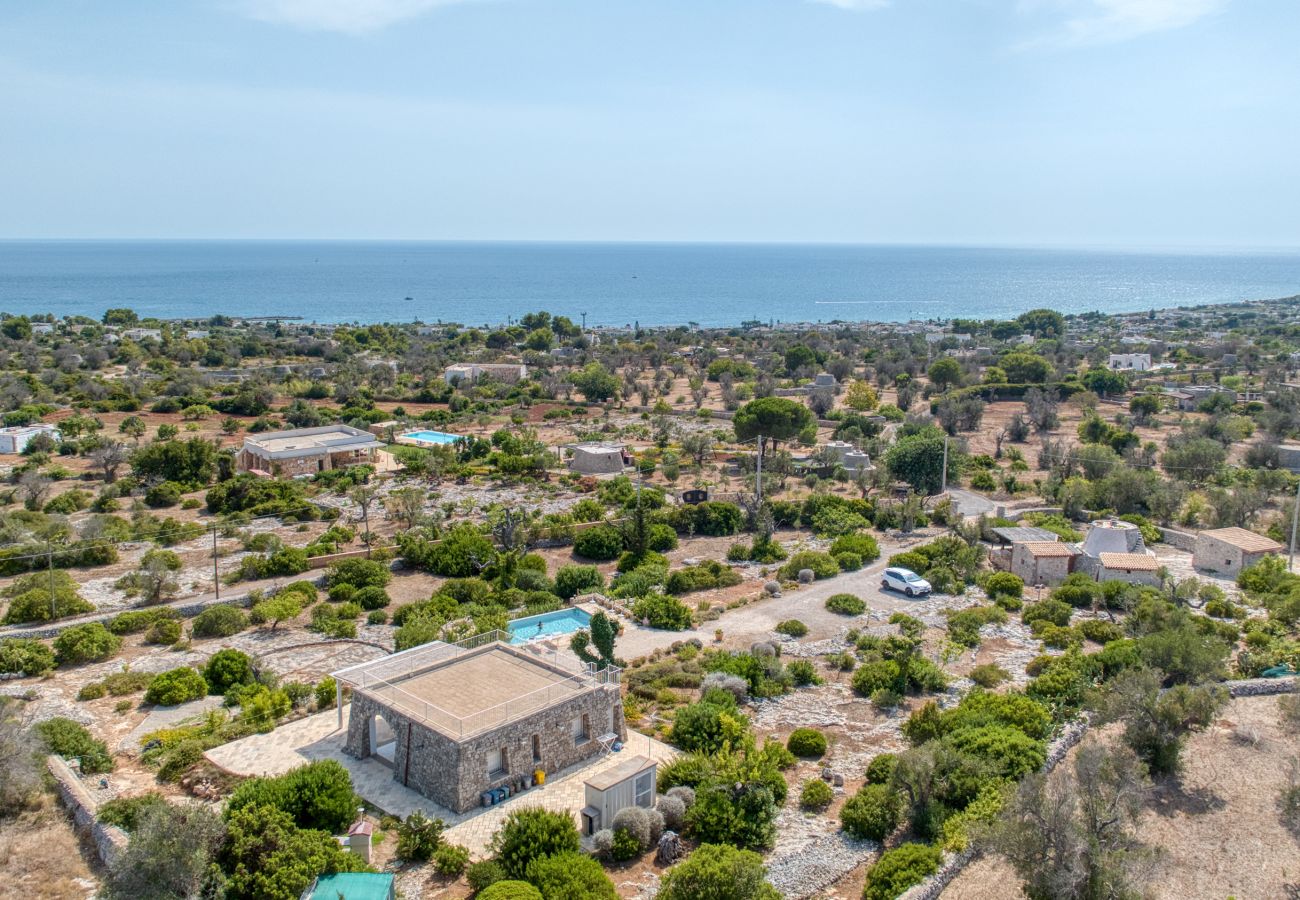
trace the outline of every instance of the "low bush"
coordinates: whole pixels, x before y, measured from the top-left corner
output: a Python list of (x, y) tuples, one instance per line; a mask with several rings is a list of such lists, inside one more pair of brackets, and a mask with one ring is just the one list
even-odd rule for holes
[(469, 861), (469, 849), (461, 845), (444, 843), (434, 851), (433, 858), (435, 871), (440, 875), (452, 878), (457, 878), (464, 873)]
[(144, 641), (148, 644), (167, 646), (173, 645), (181, 640), (183, 630), (180, 621), (172, 619), (162, 619), (153, 623), (145, 632)]
[(813, 664), (810, 660), (798, 659), (790, 662), (786, 668), (795, 685), (804, 686), (816, 684), (820, 682)]
[(208, 685), (203, 676), (193, 668), (185, 666), (160, 673), (153, 678), (145, 695), (145, 702), (162, 706), (175, 706), (206, 696), (208, 692)]
[(799, 728), (792, 732), (787, 741), (787, 747), (795, 756), (805, 758), (819, 758), (825, 754), (827, 747), (827, 741), (823, 733), (811, 728)]
[(775, 626), (774, 630), (779, 633), (790, 637), (797, 638), (805, 636), (808, 632), (808, 626), (801, 621), (796, 619), (781, 621)]
[(831, 555), (836, 557), (845, 552), (856, 554), (863, 563), (873, 562), (880, 557), (880, 550), (876, 539), (871, 535), (864, 533), (855, 533), (838, 536), (833, 542), (830, 548)]
[(37, 640), (21, 638), (7, 638), (0, 641), (0, 674), (19, 674), (30, 677), (44, 675), (55, 668), (55, 654), (47, 645)]
[(884, 853), (868, 871), (862, 900), (894, 900), (913, 886), (919, 884), (938, 870), (942, 852), (937, 847), (916, 843), (906, 843)]
[(900, 804), (895, 794), (886, 785), (866, 784), (845, 803), (840, 812), (841, 825), (852, 837), (882, 840), (894, 831), (899, 822)]
[(888, 785), (892, 779), (897, 763), (897, 755), (892, 753), (881, 753), (874, 757), (868, 765), (865, 775), (868, 784), (881, 785)]
[[(542, 894), (531, 884), (525, 881), (515, 880), (497, 880), (490, 883), (476, 895), (478, 900), (543, 900)], [(499, 870), (499, 866), (493, 861), (487, 860), (469, 867), (472, 874), (478, 866), (478, 871), (482, 873), (494, 873)]]
[(105, 742), (94, 738), (84, 726), (67, 718), (55, 717), (34, 726), (50, 753), (69, 759), (80, 759), (80, 771), (86, 774), (97, 774), (113, 771), (114, 764)]
[(857, 596), (847, 593), (838, 593), (828, 597), (825, 603), (825, 608), (829, 611), (842, 615), (855, 616), (863, 614), (866, 608), (865, 602)]
[(246, 629), (249, 623), (246, 615), (237, 607), (227, 604), (219, 604), (205, 608), (195, 617), (191, 626), (191, 633), (196, 638), (230, 637)]
[(204, 676), (213, 694), (224, 694), (235, 686), (252, 684), (255, 680), (251, 657), (241, 651), (231, 648), (225, 648), (210, 657), (204, 669)]
[[(528, 865), (526, 876), (528, 881), (539, 889), (543, 898), (581, 898), (585, 900), (618, 900), (618, 894), (614, 884), (599, 863), (591, 857), (575, 850), (537, 857)], [(616, 845), (618, 840), (616, 831), (615, 836)]]
[(111, 633), (103, 624), (96, 622), (70, 627), (59, 634), (53, 641), (53, 649), (56, 662), (59, 666), (70, 665), (77, 665), (105, 660), (114, 655), (121, 647), (122, 639)]
[(565, 853), (577, 853), (580, 848), (580, 838), (573, 820), (568, 812), (547, 810), (539, 807), (527, 807), (511, 811), (492, 839), (492, 851), (508, 877), (526, 876), (529, 864), (538, 859)]
[(800, 571), (804, 569), (809, 569), (814, 573), (814, 577), (819, 580), (832, 577), (840, 573), (841, 569), (837, 560), (829, 554), (815, 551), (803, 551), (793, 555), (779, 570), (780, 577), (785, 580), (793, 580), (797, 578)]
[(399, 859), (406, 861), (424, 862), (430, 860), (442, 844), (442, 834), (446, 825), (441, 819), (435, 818), (431, 819), (419, 810), (415, 810), (404, 819), (397, 827), (397, 837), (396, 854)]
[(623, 533), (610, 525), (599, 525), (582, 531), (574, 540), (574, 552), (577, 556), (587, 559), (599, 561), (607, 561), (617, 559), (625, 548)]
[(812, 779), (805, 783), (800, 794), (800, 806), (805, 809), (820, 810), (828, 806), (833, 801), (833, 790), (826, 782), (820, 779)]
[(638, 600), (633, 604), (632, 613), (635, 618), (646, 621), (650, 627), (666, 630), (679, 631), (689, 629), (692, 623), (690, 609), (684, 604), (675, 598), (662, 595), (651, 594)]
[(977, 684), (985, 688), (991, 688), (1009, 679), (1009, 673), (996, 664), (988, 663), (976, 667), (972, 670), (969, 677)]

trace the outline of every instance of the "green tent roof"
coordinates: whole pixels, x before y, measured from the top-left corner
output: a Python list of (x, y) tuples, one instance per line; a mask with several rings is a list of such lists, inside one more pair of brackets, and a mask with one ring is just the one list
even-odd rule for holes
[(390, 874), (368, 873), (335, 873), (318, 877), (309, 896), (309, 900), (337, 900), (341, 897), (345, 900), (390, 900), (394, 895), (393, 890), (394, 876)]

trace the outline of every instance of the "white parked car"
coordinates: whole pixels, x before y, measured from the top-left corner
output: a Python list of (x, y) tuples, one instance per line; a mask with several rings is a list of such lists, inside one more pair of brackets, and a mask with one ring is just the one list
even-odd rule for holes
[(899, 591), (910, 597), (929, 594), (932, 588), (929, 582), (911, 570), (899, 567), (891, 567), (883, 571), (882, 589)]

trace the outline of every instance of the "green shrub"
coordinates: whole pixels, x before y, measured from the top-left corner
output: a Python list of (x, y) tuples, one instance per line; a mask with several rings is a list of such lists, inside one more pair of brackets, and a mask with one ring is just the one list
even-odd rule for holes
[(102, 822), (119, 827), (128, 832), (133, 831), (148, 812), (156, 807), (168, 805), (166, 800), (159, 792), (150, 792), (139, 796), (113, 798), (102, 804), (96, 812), (96, 817)]
[(825, 608), (829, 611), (842, 615), (855, 616), (863, 614), (866, 608), (865, 602), (857, 596), (847, 593), (838, 593), (828, 597), (825, 603)]
[(654, 552), (665, 553), (678, 547), (678, 538), (674, 528), (665, 524), (654, 524), (647, 529), (646, 538), (646, 548)]
[(149, 506), (155, 508), (164, 508), (174, 506), (179, 503), (184, 487), (174, 482), (164, 481), (149, 488), (144, 495), (144, 502)]
[(164, 607), (156, 607), (151, 609), (131, 610), (119, 614), (108, 621), (107, 626), (112, 633), (121, 636), (142, 632), (160, 621), (179, 620), (179, 615), (175, 610)]
[(178, 781), (192, 768), (204, 759), (204, 745), (199, 739), (186, 739), (177, 744), (162, 757), (158, 775), (159, 779), (167, 783), (174, 783)]
[(525, 876), (530, 863), (539, 859), (565, 853), (577, 853), (580, 849), (580, 839), (572, 818), (568, 812), (547, 810), (539, 807), (527, 807), (513, 810), (507, 815), (500, 829), (493, 837), (491, 847), (507, 876), (514, 877)]
[(291, 770), (279, 776), (252, 778), (240, 784), (228, 800), (226, 810), (227, 818), (235, 811), (249, 807), (271, 806), (291, 815), (298, 827), (323, 830), (332, 834), (343, 833), (354, 819), (358, 804), (347, 769), (334, 760), (318, 760)]
[(996, 664), (988, 663), (976, 667), (972, 670), (969, 677), (977, 684), (985, 688), (991, 688), (1009, 679), (1010, 674)]
[(55, 668), (55, 656), (53, 651), (41, 641), (22, 638), (7, 638), (0, 641), (0, 674), (20, 674), (30, 677), (43, 675)]
[(833, 801), (833, 790), (826, 782), (820, 779), (811, 779), (804, 784), (800, 794), (800, 806), (805, 809), (820, 810), (828, 806)]
[(882, 840), (894, 831), (898, 824), (900, 811), (900, 803), (892, 791), (885, 785), (867, 784), (845, 803), (840, 812), (841, 826), (852, 837)]
[(375, 586), (366, 586), (357, 590), (351, 600), (364, 610), (371, 611), (380, 610), (390, 604), (391, 599), (383, 587)]
[(182, 626), (180, 621), (172, 619), (160, 619), (152, 624), (145, 633), (144, 640), (147, 644), (170, 646), (180, 641), (182, 636)]
[(423, 862), (428, 861), (442, 845), (442, 835), (446, 824), (439, 818), (431, 819), (418, 809), (408, 815), (397, 827), (396, 855), (400, 860)]
[(814, 577), (819, 580), (832, 577), (840, 573), (841, 569), (836, 559), (828, 554), (815, 551), (802, 551), (793, 555), (779, 570), (779, 576), (785, 580), (795, 580), (800, 570), (809, 569), (814, 573)]
[[(466, 872), (466, 879), (471, 889), (477, 892), (480, 900), (491, 895), (485, 893), (489, 887), (505, 881), (505, 871), (496, 860), (486, 859), (469, 865)], [(509, 881), (504, 893), (499, 895), (499, 900), (527, 900), (542, 900), (533, 887), (525, 882)], [(512, 885), (523, 885), (533, 891), (531, 895), (510, 893)]]
[[(34, 573), (18, 578), (2, 592), (4, 596), (11, 599), (4, 618), (4, 624), (19, 624), (48, 621), (93, 612), (95, 607), (79, 595), (76, 582), (66, 571), (56, 568), (52, 577), (46, 572)], [(50, 591), (51, 579), (54, 586), (54, 598), (52, 603)]]
[(984, 582), (984, 590), (989, 599), (996, 602), (1001, 598), (1020, 600), (1023, 595), (1024, 582), (1019, 576), (1009, 572), (994, 572), (987, 577)]
[(740, 583), (742, 578), (735, 570), (714, 560), (706, 560), (698, 565), (690, 566), (671, 572), (666, 579), (665, 586), (668, 593), (678, 595), (694, 591), (733, 586)]
[(762, 857), (755, 852), (719, 844), (703, 844), (685, 860), (672, 867), (665, 873), (657, 898), (661, 900), (780, 900), (781, 894), (765, 880), (765, 871)]
[(246, 654), (231, 647), (216, 652), (208, 661), (204, 669), (204, 675), (212, 694), (224, 694), (235, 686), (252, 684), (255, 680), (251, 657)]
[(218, 604), (206, 608), (195, 617), (191, 626), (191, 633), (196, 638), (212, 638), (233, 636), (248, 627), (248, 617), (237, 607), (227, 604)]
[(315, 686), (315, 694), (316, 704), (319, 709), (327, 709), (333, 707), (337, 700), (337, 681), (331, 676), (326, 676)]
[(373, 559), (355, 558), (341, 561), (330, 567), (326, 577), (326, 583), (329, 588), (339, 584), (350, 584), (357, 588), (374, 587), (382, 588), (390, 582), (392, 575), (388, 566)]
[(1102, 644), (1105, 644), (1124, 637), (1124, 631), (1118, 624), (1100, 619), (1083, 619), (1078, 624), (1078, 629), (1086, 639)]
[[(517, 880), (502, 880), (498, 879), (490, 883), (476, 895), (477, 900), (543, 900), (542, 894), (529, 882)], [(473, 886), (472, 874), (477, 870), (482, 873), (495, 873), (501, 871), (499, 866), (495, 861), (487, 860), (470, 866), (471, 886)]]
[(208, 692), (208, 685), (203, 676), (191, 667), (185, 666), (160, 673), (153, 678), (145, 695), (145, 702), (162, 706), (175, 706), (206, 696)]
[(563, 566), (555, 573), (555, 593), (563, 599), (567, 600), (579, 595), (603, 590), (605, 584), (603, 576), (595, 566), (570, 564)]
[(827, 740), (821, 732), (811, 728), (799, 728), (792, 732), (787, 741), (787, 747), (795, 756), (805, 758), (819, 758), (825, 754), (827, 747)]
[(942, 852), (938, 848), (918, 843), (905, 843), (884, 853), (868, 871), (863, 896), (864, 900), (893, 900), (915, 885), (920, 883), (938, 870)]
[(830, 554), (837, 557), (843, 553), (852, 553), (857, 555), (863, 563), (873, 562), (880, 557), (880, 551), (876, 538), (863, 532), (838, 536), (830, 547)]
[(874, 757), (868, 765), (865, 775), (868, 784), (879, 785), (888, 785), (892, 779), (898, 758), (896, 754), (890, 753), (881, 753)]
[(854, 672), (851, 683), (854, 691), (863, 697), (869, 697), (878, 690), (896, 688), (902, 675), (897, 663), (892, 660), (877, 660), (860, 665)]
[(797, 638), (805, 636), (808, 632), (808, 627), (802, 621), (795, 619), (781, 621), (775, 626), (774, 630), (779, 633), (790, 637)]
[(527, 867), (527, 880), (538, 888), (544, 898), (581, 898), (585, 900), (619, 900), (615, 886), (598, 862), (591, 857), (576, 850), (534, 858)]
[(589, 560), (604, 561), (617, 559), (625, 549), (624, 536), (618, 529), (608, 525), (599, 525), (580, 532), (574, 542), (574, 553), (578, 556)]
[(37, 724), (35, 728), (50, 753), (69, 759), (80, 759), (81, 771), (86, 774), (95, 774), (113, 771), (114, 764), (105, 742), (94, 738), (84, 726), (67, 718), (56, 717)]
[(689, 608), (676, 598), (660, 595), (652, 594), (638, 600), (633, 604), (632, 613), (636, 619), (645, 621), (653, 628), (674, 631), (686, 630), (691, 627), (692, 622)]
[(90, 682), (82, 687), (78, 692), (77, 697), (77, 701), (90, 701), (106, 697), (108, 692), (102, 682)]
[(1068, 626), (1072, 612), (1072, 607), (1066, 603), (1059, 600), (1049, 598), (1040, 602), (1027, 605), (1020, 616), (1025, 624), (1032, 627), (1034, 622), (1043, 621), (1062, 627)]
[(644, 851), (640, 843), (634, 835), (626, 829), (620, 828), (614, 830), (610, 850), (610, 855), (613, 860), (619, 862), (624, 862), (638, 857)]
[(60, 633), (53, 641), (54, 654), (56, 662), (59, 666), (76, 665), (105, 660), (114, 655), (121, 647), (122, 639), (109, 632), (103, 624), (97, 622), (73, 626)]
[(438, 874), (446, 877), (457, 878), (464, 873), (469, 861), (469, 850), (461, 845), (444, 843), (433, 853), (434, 868)]
[(833, 555), (841, 571), (846, 572), (858, 571), (863, 565), (863, 561), (857, 553), (847, 552), (838, 553)]
[(997, 777), (1013, 780), (1017, 780), (1041, 767), (1045, 760), (1045, 745), (1013, 727), (999, 724), (992, 724), (979, 727), (961, 729), (949, 734), (947, 740), (958, 750), (986, 762)]
[(820, 683), (815, 667), (810, 660), (798, 659), (790, 662), (786, 669), (796, 686), (805, 686)]
[(153, 676), (146, 672), (125, 669), (108, 675), (103, 679), (103, 685), (109, 694), (116, 697), (134, 693), (147, 689), (152, 681)]

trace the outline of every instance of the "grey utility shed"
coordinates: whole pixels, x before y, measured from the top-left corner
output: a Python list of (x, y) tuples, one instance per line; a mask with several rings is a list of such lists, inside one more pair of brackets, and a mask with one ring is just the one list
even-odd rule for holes
[(611, 827), (614, 817), (620, 810), (632, 806), (650, 808), (654, 806), (657, 764), (646, 756), (635, 756), (595, 775), (584, 783), (586, 807), (581, 811), (582, 832), (589, 836), (602, 829)]

